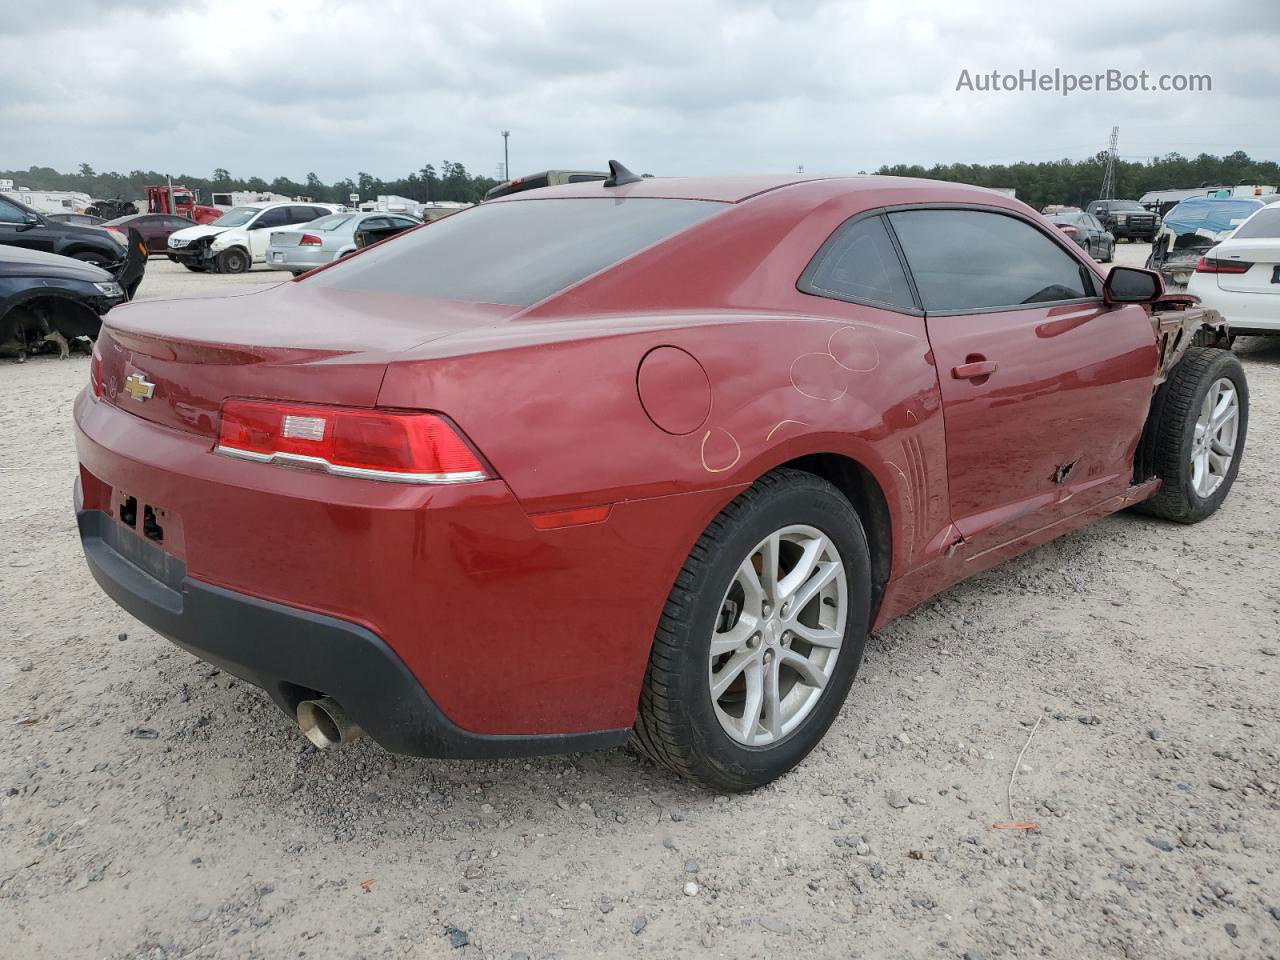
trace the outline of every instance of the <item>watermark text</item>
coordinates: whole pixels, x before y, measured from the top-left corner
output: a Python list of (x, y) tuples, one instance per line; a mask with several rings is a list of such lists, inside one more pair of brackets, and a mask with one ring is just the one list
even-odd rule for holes
[(962, 69), (955, 90), (975, 93), (1019, 92), (1058, 93), (1065, 97), (1077, 92), (1165, 92), (1190, 93), (1213, 92), (1212, 76), (1205, 74), (1152, 74), (1146, 70), (1133, 72), (1111, 69), (1096, 73), (1073, 73), (1056, 68), (1051, 71), (1032, 68), (1004, 72), (996, 70), (979, 72)]

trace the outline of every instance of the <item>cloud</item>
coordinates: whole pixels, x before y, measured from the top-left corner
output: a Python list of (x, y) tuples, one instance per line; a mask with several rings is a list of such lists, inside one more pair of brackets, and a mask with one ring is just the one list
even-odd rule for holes
[[(38, 165), (208, 173), (223, 166), (237, 175), (300, 178), (312, 169), (328, 182), (364, 170), (388, 178), (447, 158), (492, 175), (502, 158), (501, 129), (510, 129), (514, 172), (556, 167), (599, 167), (611, 156), (656, 174), (790, 170), (850, 172), (894, 162), (992, 162), (1090, 155), (1104, 146), (1112, 124), (1120, 125), (1122, 154), (1246, 150), (1261, 157), (1280, 157), (1280, 137), (1258, 121), (1273, 106), (1280, 75), (1275, 53), (1280, 27), (1264, 0), (1222, 4), (1206, 19), (1202, 3), (1181, 0), (1127, 7), (1093, 1), (1053, 7), (991, 0), (827, 2), (819, 0), (652, 0), (644, 4), (535, 0), (462, 4), (431, 0), (171, 2), (70, 0), (41, 4), (41, 16), (7, 17), (0, 29), (6, 88), (0, 104), (0, 168)], [(1212, 93), (982, 94), (955, 90), (960, 71), (1055, 69), (1084, 73), (1108, 70), (1209, 73), (1215, 83)]]

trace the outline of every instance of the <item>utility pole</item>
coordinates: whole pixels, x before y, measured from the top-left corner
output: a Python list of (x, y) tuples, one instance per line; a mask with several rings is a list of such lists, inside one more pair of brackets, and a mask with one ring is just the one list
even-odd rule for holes
[(508, 141), (510, 131), (505, 129), (501, 131), (504, 142), (504, 172), (507, 180), (511, 179), (509, 160)]
[(1114, 199), (1115, 185), (1115, 165), (1117, 157), (1118, 131), (1118, 126), (1113, 126), (1109, 143), (1100, 199), (1107, 200)]

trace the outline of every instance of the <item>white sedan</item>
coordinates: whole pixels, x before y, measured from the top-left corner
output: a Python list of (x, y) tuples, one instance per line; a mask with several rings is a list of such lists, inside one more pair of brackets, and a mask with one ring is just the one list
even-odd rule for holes
[(1245, 334), (1280, 334), (1280, 202), (1259, 209), (1241, 224), (1230, 237), (1205, 252), (1197, 264), (1188, 284), (1187, 292), (1198, 296), (1204, 306), (1218, 310), (1226, 319), (1233, 332)]

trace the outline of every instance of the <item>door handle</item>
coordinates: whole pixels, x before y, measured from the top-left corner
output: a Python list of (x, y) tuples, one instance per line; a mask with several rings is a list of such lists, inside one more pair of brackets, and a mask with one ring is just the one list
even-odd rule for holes
[(970, 361), (953, 368), (952, 373), (953, 378), (970, 380), (988, 377), (996, 371), (998, 366), (997, 362), (983, 359)]

